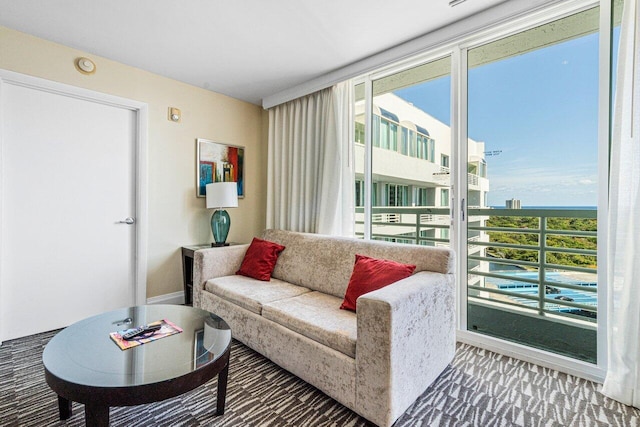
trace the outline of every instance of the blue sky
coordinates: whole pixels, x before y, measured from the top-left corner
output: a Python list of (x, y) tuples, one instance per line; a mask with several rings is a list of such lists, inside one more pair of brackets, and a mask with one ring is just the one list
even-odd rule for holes
[[(520, 199), (523, 206), (596, 206), (597, 200), (598, 38), (597, 33), (469, 70), (469, 135), (473, 140), (485, 142), (485, 151), (502, 150), (500, 155), (486, 157), (490, 182), (489, 206), (504, 206), (505, 200), (513, 198)], [(445, 123), (450, 124), (450, 78), (446, 77), (417, 86), (400, 90), (395, 93)]]

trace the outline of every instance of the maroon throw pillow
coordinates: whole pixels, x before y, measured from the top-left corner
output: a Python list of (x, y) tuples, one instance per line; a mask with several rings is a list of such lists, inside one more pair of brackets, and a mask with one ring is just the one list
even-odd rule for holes
[(254, 238), (246, 252), (240, 268), (235, 274), (242, 275), (263, 281), (270, 281), (272, 271), (275, 267), (279, 255), (286, 247), (276, 243), (256, 238)]
[(415, 265), (404, 264), (389, 260), (385, 260), (372, 258), (361, 255), (356, 255), (356, 259), (354, 267), (343, 302), (340, 308), (347, 310), (356, 311), (356, 301), (358, 297), (369, 292), (379, 289), (412, 275), (416, 267)]

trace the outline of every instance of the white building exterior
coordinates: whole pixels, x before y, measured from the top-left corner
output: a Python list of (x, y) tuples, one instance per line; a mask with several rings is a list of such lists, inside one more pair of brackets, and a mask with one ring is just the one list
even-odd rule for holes
[[(377, 238), (415, 243), (416, 229), (424, 239), (417, 243), (432, 245), (448, 245), (450, 219), (448, 211), (451, 197), (449, 171), (452, 148), (450, 127), (392, 93), (374, 96), (372, 128), (372, 176), (373, 180), (372, 197), (373, 216), (372, 235)], [(484, 157), (484, 143), (468, 139), (468, 174), (469, 190), (467, 198), (469, 207), (485, 207), (489, 188), (486, 163)], [(356, 206), (364, 206), (364, 104), (358, 103), (355, 110), (356, 122), (355, 166), (356, 178)], [(356, 232), (362, 235), (364, 214), (356, 213)], [(403, 209), (390, 209), (386, 207), (397, 207)], [(471, 238), (485, 238), (480, 235)]]

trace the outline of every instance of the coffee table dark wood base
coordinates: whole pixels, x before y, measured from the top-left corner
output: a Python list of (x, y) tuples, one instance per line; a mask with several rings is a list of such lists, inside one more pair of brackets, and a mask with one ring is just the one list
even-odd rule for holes
[(61, 420), (65, 420), (71, 417), (72, 415), (72, 402), (67, 399), (63, 397), (58, 395), (58, 402), (60, 417)]
[(214, 362), (198, 370), (174, 379), (154, 384), (126, 387), (96, 387), (70, 383), (63, 380), (52, 374), (45, 368), (45, 377), (48, 384), (58, 395), (58, 404), (61, 421), (72, 417), (72, 402), (85, 403), (85, 418), (86, 426), (105, 427), (109, 425), (109, 407), (114, 406), (129, 406), (157, 402), (183, 394), (204, 384), (218, 374), (216, 415), (224, 415), (230, 353), (230, 344), (223, 355)]

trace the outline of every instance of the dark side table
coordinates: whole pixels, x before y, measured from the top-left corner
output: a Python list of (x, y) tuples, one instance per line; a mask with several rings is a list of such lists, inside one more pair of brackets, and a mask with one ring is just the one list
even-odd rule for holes
[[(184, 290), (184, 295), (185, 305), (192, 305), (193, 285), (193, 272), (194, 254), (196, 250), (203, 249), (212, 248), (211, 242), (206, 244), (202, 244), (183, 246), (182, 251), (183, 278)], [(227, 245), (232, 246), (237, 245), (240, 243), (230, 243)]]
[(192, 305), (193, 270), (194, 256), (195, 251), (200, 249), (211, 248), (211, 244), (200, 244), (196, 245), (182, 246), (183, 284), (184, 286), (184, 305)]

